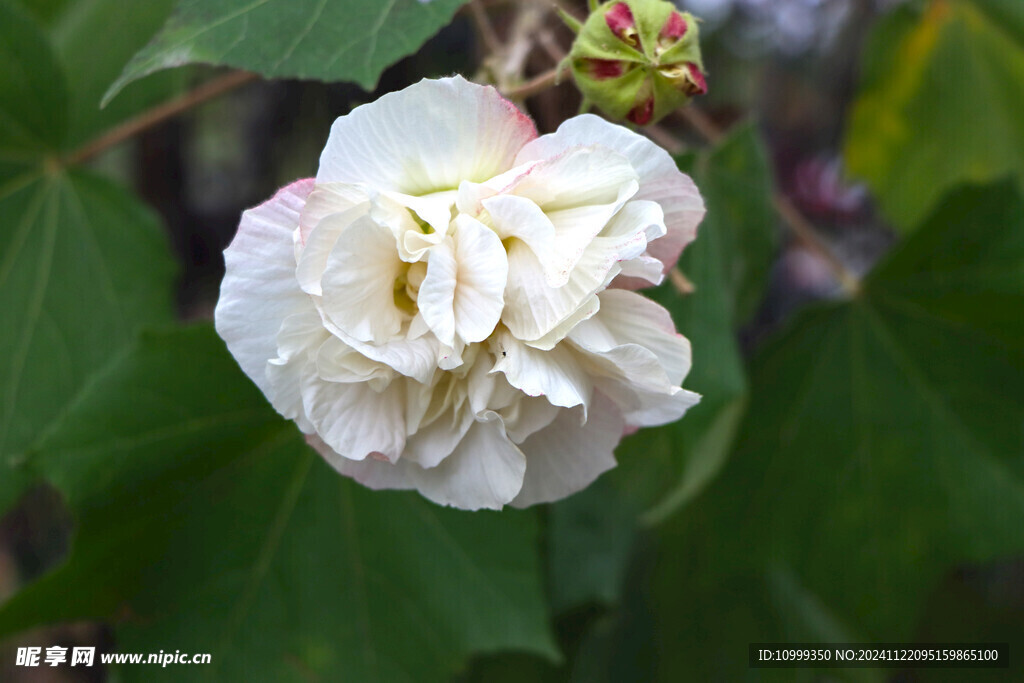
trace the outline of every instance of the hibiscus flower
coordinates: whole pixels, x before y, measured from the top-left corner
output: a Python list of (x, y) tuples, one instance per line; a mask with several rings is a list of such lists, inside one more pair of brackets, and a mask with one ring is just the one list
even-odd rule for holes
[(493, 89), (455, 78), (424, 81), (358, 108), (334, 123), (315, 179), (299, 180), (243, 215), (237, 235), (224, 253), (227, 269), (215, 315), (217, 330), (238, 362), (281, 414), (294, 420), (332, 467), (371, 488), (416, 489), (436, 503), (470, 509), (522, 506), (556, 500), (583, 488), (616, 463), (612, 452), (626, 430), (675, 421), (700, 397), (679, 387), (690, 367), (690, 348), (664, 309), (632, 290), (659, 282), (694, 235), (705, 210), (699, 192), (665, 152), (642, 136), (588, 114), (568, 120), (555, 133), (538, 137), (532, 121)]

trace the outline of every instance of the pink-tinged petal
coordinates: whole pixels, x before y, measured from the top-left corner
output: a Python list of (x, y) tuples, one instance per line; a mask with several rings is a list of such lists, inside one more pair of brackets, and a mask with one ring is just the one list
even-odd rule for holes
[(267, 362), (277, 357), (277, 336), (285, 319), (312, 306), (308, 296), (300, 289), (295, 277), (293, 234), (298, 227), (300, 212), (314, 185), (312, 178), (296, 182), (281, 189), (272, 199), (244, 213), (237, 234), (224, 253), (226, 271), (214, 316), (216, 329), (243, 370), (271, 400), (272, 393), (266, 373)]
[(621, 76), (625, 73), (624, 63), (619, 60), (593, 59), (583, 59), (583, 70), (587, 75), (596, 80), (605, 80), (617, 78)]
[(375, 102), (361, 106), (335, 121), (320, 161), (317, 182), (363, 183), (378, 190), (389, 190), (411, 195), (421, 195), (457, 188), (461, 181), (482, 182), (509, 169), (518, 150), (537, 135), (533, 122), (491, 87), (476, 85), (457, 76), (438, 80), (424, 80), (403, 90), (385, 95)]
[(678, 12), (672, 11), (668, 18), (659, 35), (660, 37), (678, 40), (684, 36), (687, 31), (687, 23), (683, 16)]
[[(640, 187), (634, 198), (658, 202), (664, 211), (667, 235), (648, 244), (648, 254), (662, 262), (666, 273), (674, 266), (683, 248), (695, 238), (698, 227), (706, 212), (703, 200), (691, 179), (679, 170), (669, 154), (645, 137), (593, 115), (587, 114), (565, 121), (555, 133), (542, 136), (525, 146), (516, 159), (517, 164), (549, 158), (581, 144), (591, 144), (596, 140), (626, 157), (638, 173)], [(637, 286), (645, 286), (641, 280)]]
[(408, 475), (409, 471), (417, 466), (413, 463), (400, 458), (395, 464), (386, 459), (372, 456), (361, 460), (354, 460), (341, 456), (316, 435), (307, 435), (306, 440), (334, 469), (343, 475), (350, 477), (364, 486), (376, 490), (403, 490), (414, 489), (415, 485)]
[(618, 2), (611, 7), (605, 14), (605, 20), (609, 28), (615, 36), (627, 43), (632, 47), (639, 48), (640, 43), (634, 18), (628, 5), (622, 2)]
[(563, 410), (549, 426), (532, 435), (522, 443), (521, 448), (526, 455), (526, 472), (521, 490), (512, 502), (512, 506), (521, 508), (540, 503), (555, 501), (570, 495), (588, 486), (599, 476), (616, 465), (613, 451), (621, 438), (624, 430), (624, 421), (612, 402), (599, 393), (595, 393), (586, 423), (581, 429), (579, 410)]

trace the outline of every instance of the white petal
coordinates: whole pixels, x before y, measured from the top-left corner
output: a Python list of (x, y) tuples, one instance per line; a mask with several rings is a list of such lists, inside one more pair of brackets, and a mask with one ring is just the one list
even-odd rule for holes
[(424, 383), (429, 382), (435, 371), (439, 352), (439, 343), (434, 335), (428, 334), (414, 338), (407, 332), (411, 328), (412, 320), (403, 324), (402, 333), (383, 344), (377, 345), (360, 341), (347, 335), (325, 315), (321, 311), (321, 319), (325, 327), (330, 333), (368, 358), (393, 368), (396, 372)]
[(298, 256), (296, 276), (300, 286), (306, 293), (317, 296), (323, 295), (322, 278), (327, 266), (328, 260), (342, 232), (359, 219), (365, 217), (368, 211), (368, 203), (362, 203), (341, 211), (323, 216), (305, 237), (305, 242)]
[(335, 121), (320, 161), (317, 181), (363, 182), (375, 188), (415, 195), (456, 189), (462, 180), (481, 182), (509, 169), (516, 154), (536, 133), (533, 123), (512, 104), (503, 98), (491, 87), (475, 85), (457, 76), (438, 80), (424, 80), (403, 90), (385, 95), (372, 103), (361, 106)]
[(305, 411), (320, 438), (339, 455), (354, 460), (362, 460), (372, 453), (379, 453), (393, 461), (399, 457), (405, 445), (406, 433), (403, 411), (405, 401), (404, 382), (393, 382), (381, 392), (374, 391), (367, 383), (342, 383), (323, 380), (314, 373), (305, 373), (302, 384), (302, 395)]
[(490, 344), (497, 353), (493, 372), (502, 372), (512, 386), (522, 391), (529, 396), (543, 396), (554, 405), (568, 407), (589, 404), (592, 388), (590, 378), (576, 360), (571, 350), (565, 346), (559, 346), (547, 351), (531, 348), (518, 340), (506, 330), (501, 330)]
[(420, 427), (416, 432), (408, 437), (405, 450), (402, 455), (403, 460), (409, 460), (424, 468), (436, 467), (454, 451), (474, 422), (472, 413), (468, 410), (462, 410), (453, 405), (438, 419), (425, 426)]
[(436, 467), (428, 469), (416, 468), (410, 470), (409, 474), (419, 491), (427, 498), (437, 503), (469, 510), (486, 509), (499, 509), (516, 497), (522, 486), (527, 461), (519, 448), (512, 443), (505, 433), (501, 420), (495, 416), (490, 422), (474, 422), (455, 450)]
[(540, 163), (536, 161), (514, 167), (502, 173), (480, 183), (465, 180), (460, 183), (457, 191), (456, 208), (460, 212), (475, 216), (479, 215), (483, 208), (483, 200), (508, 191), (520, 177), (531, 172)]
[(362, 186), (345, 183), (326, 183), (316, 185), (308, 197), (304, 206), (301, 211), (299, 221), (301, 241), (303, 245), (308, 241), (309, 236), (317, 227), (323, 219), (330, 215), (347, 211), (359, 205), (365, 205), (368, 201), (368, 195)]
[[(678, 384), (689, 367), (690, 349), (688, 341), (675, 332), (667, 312), (638, 294), (620, 290), (608, 290), (601, 295), (602, 309), (598, 315), (579, 325), (569, 334), (568, 342), (580, 351), (580, 361), (594, 379), (596, 387), (615, 402), (629, 424), (639, 426), (659, 425), (674, 421), (699, 401), (699, 395), (679, 388)], [(611, 310), (606, 317), (603, 307), (607, 304)]]
[(303, 374), (316, 371), (311, 362), (316, 350), (328, 336), (312, 303), (307, 301), (305, 310), (286, 317), (277, 336), (278, 356), (266, 363), (265, 374), (271, 389), (268, 396), (274, 408), (285, 417), (295, 420), (302, 431), (309, 434), (314, 429), (306, 416), (301, 396), (301, 385)]
[(505, 295), (506, 306), (501, 320), (517, 338), (532, 343), (546, 337), (545, 348), (551, 348), (565, 333), (563, 322), (584, 319), (595, 313), (599, 305), (596, 294), (604, 288), (618, 272), (617, 268), (601, 273), (588, 268), (576, 267), (565, 286), (555, 288), (548, 286), (544, 276), (544, 268), (530, 248), (524, 243), (513, 241), (508, 248), (509, 272)]
[(668, 382), (663, 369), (652, 352), (636, 344), (628, 344), (586, 357), (585, 365), (592, 374), (595, 387), (615, 402), (628, 424), (635, 426), (654, 426), (676, 421), (691, 407), (700, 401), (700, 396)]
[(505, 250), (498, 235), (475, 219), (461, 214), (455, 222), (456, 229), (450, 238), (430, 251), (426, 277), (419, 290), (417, 302), (420, 313), (442, 344), (455, 347), (456, 335), (460, 343), (472, 343), (481, 341), (489, 336), (499, 321), (504, 304), (504, 295), (508, 266)]
[(389, 230), (365, 216), (347, 226), (340, 235), (328, 259), (322, 280), (323, 292), (322, 308), (329, 319), (346, 334), (360, 341), (381, 344), (397, 335), (406, 316), (395, 303), (395, 281), (406, 266), (398, 256), (394, 235)]
[(549, 218), (532, 200), (514, 195), (502, 194), (482, 201), (482, 206), (488, 213), (493, 230), (502, 241), (519, 240), (529, 248), (542, 266), (545, 279), (551, 287), (557, 286), (558, 276), (555, 242), (555, 227)]
[(371, 457), (360, 460), (352, 460), (338, 454), (315, 435), (307, 436), (307, 442), (322, 455), (327, 462), (340, 473), (353, 479), (366, 487), (376, 490), (398, 489), (402, 490), (415, 488), (415, 484), (408, 475), (410, 470), (419, 467), (414, 463), (400, 458), (396, 463)]
[(551, 404), (545, 397), (521, 397), (508, 407), (500, 411), (506, 427), (506, 431), (510, 439), (516, 444), (520, 444), (529, 436), (546, 427), (561, 413), (563, 409)]
[(691, 179), (679, 170), (669, 154), (645, 137), (590, 114), (572, 118), (563, 123), (555, 133), (540, 137), (525, 146), (516, 159), (516, 165), (554, 156), (576, 146), (596, 143), (609, 147), (627, 158), (638, 173), (640, 186), (635, 198), (656, 201), (664, 210), (667, 235), (651, 243), (648, 248), (649, 255), (662, 261), (666, 272), (674, 266), (683, 247), (695, 238), (697, 227), (706, 213), (703, 200)]
[(659, 285), (664, 279), (664, 264), (646, 253), (633, 259), (621, 263), (621, 272), (618, 278), (611, 284), (611, 288), (618, 288), (637, 289), (652, 285)]
[(627, 158), (609, 148), (596, 144), (601, 141), (594, 139), (582, 146), (571, 147), (547, 158), (520, 175), (503, 192), (531, 199), (547, 213), (569, 209), (599, 205), (619, 205), (635, 194), (638, 188), (638, 175)]
[(302, 311), (311, 305), (309, 297), (301, 291), (295, 278), (295, 262), (292, 236), (298, 225), (300, 211), (314, 184), (310, 179), (296, 182), (282, 189), (269, 201), (244, 213), (237, 234), (224, 253), (226, 271), (214, 316), (216, 329), (243, 370), (272, 401), (273, 393), (266, 375), (267, 361), (277, 357), (277, 336), (286, 317)]
[(528, 438), (520, 445), (527, 458), (527, 467), (522, 489), (511, 504), (516, 507), (525, 507), (539, 503), (556, 501), (585, 488), (601, 474), (617, 465), (613, 452), (623, 434), (624, 424), (623, 418), (608, 399), (596, 393), (590, 409), (590, 416), (581, 428), (577, 410), (562, 410), (557, 418), (547, 427)]
[(416, 303), (420, 315), (442, 344), (453, 347), (455, 341), (455, 326), (454, 299), (457, 280), (458, 267), (453, 240), (449, 238), (430, 250), (427, 265), (427, 274), (419, 290)]
[(441, 192), (429, 197), (414, 197), (395, 192), (372, 192), (370, 215), (377, 222), (390, 228), (396, 239), (400, 258), (407, 262), (416, 262), (423, 259), (426, 252), (444, 240), (448, 231), (455, 192)]
[(382, 391), (396, 375), (394, 370), (388, 366), (368, 358), (336, 337), (328, 335), (326, 340), (320, 345), (315, 354), (316, 373), (325, 381), (345, 383), (367, 382), (374, 391)]
[(691, 366), (691, 347), (689, 341), (675, 330), (674, 323), (668, 311), (658, 304), (639, 294), (623, 290), (609, 289), (600, 294), (601, 308), (599, 314), (589, 321), (603, 326), (611, 336), (614, 345), (637, 344), (653, 352), (664, 369), (669, 383), (678, 386), (685, 378)]
[(458, 271), (454, 299), (456, 333), (465, 343), (474, 343), (486, 339), (497, 325), (504, 307), (504, 292), (507, 280), (508, 264), (505, 249), (498, 235), (479, 222), (466, 216), (460, 216), (456, 221), (455, 252)]

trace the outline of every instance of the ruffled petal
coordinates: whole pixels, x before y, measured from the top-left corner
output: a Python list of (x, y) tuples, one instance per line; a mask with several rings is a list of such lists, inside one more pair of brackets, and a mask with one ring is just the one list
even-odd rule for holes
[(623, 433), (624, 421), (612, 402), (597, 392), (591, 404), (589, 417), (584, 425), (580, 427), (580, 417), (577, 410), (562, 410), (554, 421), (546, 428), (532, 435), (521, 444), (522, 451), (526, 454), (527, 466), (522, 488), (511, 504), (520, 508), (561, 499), (590, 485), (598, 476), (616, 465), (613, 452)]
[(300, 231), (300, 242), (303, 246), (308, 240), (310, 235), (325, 217), (344, 212), (361, 205), (366, 206), (369, 198), (363, 186), (344, 183), (326, 183), (316, 185), (308, 197), (300, 213), (299, 223)]
[[(678, 386), (689, 367), (690, 345), (684, 337), (675, 333), (666, 311), (638, 294), (622, 290), (608, 290), (601, 294), (602, 306), (600, 313), (573, 329), (568, 338), (569, 344), (579, 350), (579, 360), (594, 379), (596, 387), (614, 401), (630, 425), (645, 426), (664, 424), (678, 419), (700, 399), (699, 395)], [(610, 308), (606, 315), (604, 305)]]
[(302, 374), (310, 371), (310, 364), (317, 349), (328, 336), (321, 323), (317, 312), (310, 301), (304, 309), (285, 318), (277, 337), (278, 356), (268, 361), (265, 372), (270, 388), (268, 396), (273, 407), (284, 417), (295, 420), (301, 431), (308, 434), (314, 430), (312, 424), (306, 417), (301, 395)]
[(360, 461), (373, 453), (378, 453), (393, 461), (398, 459), (405, 447), (406, 431), (403, 410), (405, 403), (404, 382), (393, 382), (380, 392), (374, 391), (368, 383), (347, 383), (326, 381), (311, 371), (303, 375), (301, 390), (305, 412), (320, 438), (341, 457)]
[(500, 318), (504, 305), (504, 292), (507, 280), (508, 264), (505, 249), (498, 235), (479, 222), (466, 216), (461, 216), (456, 220), (455, 251), (458, 272), (453, 304), (454, 309), (456, 332), (465, 343), (473, 343), (483, 341), (492, 333)]
[(436, 467), (425, 469), (417, 467), (410, 472), (417, 489), (427, 498), (439, 504), (452, 506), (467, 510), (500, 509), (514, 499), (521, 489), (526, 468), (526, 459), (521, 451), (507, 436), (500, 419), (495, 416), (491, 421), (474, 422), (455, 450)]
[(396, 281), (406, 266), (397, 253), (395, 237), (389, 229), (376, 223), (368, 216), (363, 216), (344, 228), (331, 252), (321, 281), (323, 289), (322, 309), (328, 318), (346, 334), (359, 341), (381, 344), (398, 335), (406, 316), (395, 302)]
[(613, 345), (636, 344), (653, 352), (664, 369), (669, 383), (679, 386), (690, 371), (692, 356), (689, 340), (677, 332), (669, 312), (657, 303), (641, 295), (624, 290), (608, 289), (600, 294), (601, 304), (600, 313), (586, 324), (598, 324), (604, 327), (609, 334)]
[(548, 286), (544, 276), (544, 267), (534, 253), (525, 243), (514, 241), (508, 247), (509, 272), (505, 295), (506, 306), (501, 320), (517, 338), (532, 343), (545, 338), (544, 348), (551, 348), (563, 336), (569, 326), (596, 313), (600, 304), (596, 294), (605, 287), (618, 272), (618, 268), (602, 273), (587, 268), (575, 267), (566, 285), (556, 288)]
[(301, 210), (314, 185), (312, 178), (296, 182), (281, 189), (273, 198), (243, 214), (237, 234), (224, 253), (226, 271), (214, 316), (216, 329), (243, 370), (272, 401), (273, 396), (266, 373), (267, 361), (277, 356), (277, 335), (286, 317), (311, 306), (309, 298), (299, 287), (295, 277), (296, 266), (292, 236), (298, 225)]
[(452, 453), (434, 468), (424, 468), (404, 457), (394, 464), (371, 459), (359, 462), (340, 460), (327, 455), (328, 461), (340, 472), (373, 489), (417, 489), (422, 495), (436, 503), (468, 510), (489, 509), (500, 509), (516, 497), (521, 488), (526, 468), (526, 457), (505, 435), (500, 419), (493, 417), (490, 421), (473, 423)]
[(482, 182), (511, 168), (516, 153), (537, 134), (532, 121), (491, 87), (477, 85), (457, 76), (438, 80), (424, 80), (401, 91), (387, 94), (372, 103), (361, 106), (335, 121), (321, 159), (317, 180), (362, 183), (375, 188), (416, 195), (456, 189), (463, 180)]
[(469, 429), (474, 423), (472, 413), (468, 410), (461, 410), (452, 405), (443, 415), (426, 426), (422, 426), (413, 434), (408, 437), (405, 451), (401, 454), (403, 460), (408, 459), (423, 468), (431, 468), (437, 466), (452, 453), (465, 436)]
[(658, 202), (664, 211), (667, 234), (648, 246), (649, 255), (663, 262), (665, 273), (674, 266), (683, 248), (695, 238), (697, 229), (706, 212), (703, 200), (691, 179), (680, 171), (668, 153), (645, 137), (593, 115), (586, 114), (566, 120), (555, 133), (540, 137), (526, 145), (516, 158), (516, 165), (551, 157), (579, 145), (598, 143), (614, 150), (628, 159), (639, 176), (639, 189), (634, 198)]
[(589, 403), (592, 387), (590, 379), (568, 348), (559, 346), (547, 351), (536, 350), (522, 343), (505, 329), (497, 334), (491, 345), (496, 352), (496, 362), (492, 371), (503, 373), (510, 385), (520, 390), (528, 396), (544, 396), (551, 404), (564, 407), (585, 406)]
[(360, 218), (365, 218), (368, 210), (368, 203), (363, 203), (323, 216), (305, 237), (305, 242), (298, 251), (295, 275), (302, 290), (311, 295), (318, 296), (323, 295), (322, 280), (331, 253), (335, 247), (342, 232)]
[(408, 332), (414, 321), (403, 323), (402, 333), (381, 345), (360, 341), (348, 335), (335, 324), (321, 310), (321, 319), (327, 331), (371, 360), (387, 365), (399, 373), (423, 383), (428, 383), (435, 372), (441, 346), (435, 336), (431, 334), (415, 337), (410, 336)]

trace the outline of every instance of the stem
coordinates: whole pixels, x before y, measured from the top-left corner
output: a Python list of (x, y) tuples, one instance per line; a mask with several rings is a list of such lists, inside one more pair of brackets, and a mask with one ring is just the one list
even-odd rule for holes
[[(799, 211), (785, 195), (777, 192), (773, 195), (773, 203), (777, 213), (789, 227), (794, 237), (800, 244), (820, 258), (826, 263), (844, 291), (851, 296), (855, 296), (861, 291), (861, 283), (859, 277), (847, 267), (818, 233), (812, 223), (804, 216)], [(704, 113), (692, 105), (681, 110), (683, 118), (703, 137), (711, 144), (719, 144), (726, 135), (719, 126)]]
[(563, 78), (569, 75), (570, 71), (568, 67), (562, 68), (556, 67), (539, 75), (520, 85), (504, 90), (502, 94), (509, 99), (525, 99), (543, 92), (552, 87)]
[(234, 71), (221, 77), (208, 81), (195, 89), (169, 101), (152, 108), (110, 129), (77, 149), (64, 158), (62, 163), (67, 166), (82, 163), (91, 159), (111, 147), (188, 110), (204, 102), (257, 79), (258, 74), (242, 71)]
[(813, 252), (827, 263), (836, 278), (845, 292), (852, 296), (857, 295), (861, 288), (860, 279), (839, 258), (818, 234), (812, 223), (804, 217), (786, 196), (777, 192), (773, 198), (773, 202), (777, 212), (789, 226), (795, 237), (804, 247)]
[(471, 17), (477, 32), (484, 46), (486, 52), (491, 55), (499, 53), (504, 49), (502, 42), (498, 36), (480, 0), (472, 0), (468, 6)]

